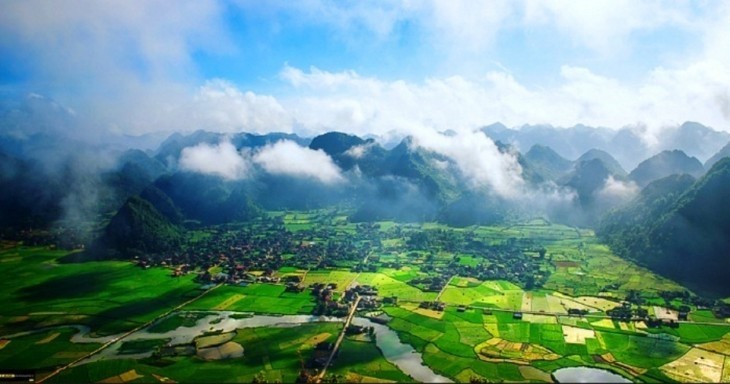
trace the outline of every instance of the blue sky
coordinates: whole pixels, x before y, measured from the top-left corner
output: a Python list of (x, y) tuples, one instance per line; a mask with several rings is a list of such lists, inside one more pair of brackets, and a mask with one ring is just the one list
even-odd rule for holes
[(136, 134), (161, 131), (206, 129), (217, 131), (292, 131), (311, 134), (334, 129), (358, 133), (390, 134), (426, 129), (470, 130), (498, 121), (514, 127), (526, 124), (636, 126), (654, 135), (664, 127), (692, 120), (730, 131), (730, 4), (719, 1), (574, 1), (552, 0), (478, 1), (472, 0), (330, 1), (326, 0), (274, 1), (68, 1), (8, 0), (0, 3), (0, 96), (6, 104), (31, 92), (58, 101), (95, 129)]

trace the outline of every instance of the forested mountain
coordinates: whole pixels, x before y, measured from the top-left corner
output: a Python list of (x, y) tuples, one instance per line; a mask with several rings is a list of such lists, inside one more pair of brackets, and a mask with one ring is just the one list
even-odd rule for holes
[(729, 142), (715, 154), (705, 162), (704, 167), (704, 168), (708, 170), (713, 167), (712, 166), (723, 158), (726, 157), (730, 157), (730, 142)]
[(596, 158), (589, 160), (577, 162), (572, 171), (558, 180), (559, 185), (563, 187), (567, 193), (571, 193), (573, 197), (570, 205), (565, 207), (557, 206), (553, 208), (552, 218), (557, 221), (576, 226), (592, 226), (604, 211), (610, 208), (603, 200), (601, 193), (609, 179), (616, 176), (601, 159)]
[[(84, 156), (69, 157), (51, 169), (47, 164), (5, 154), (0, 154), (0, 181), (13, 187), (0, 191), (0, 208), (9, 213), (1, 218), (3, 227), (49, 227), (61, 219), (80, 218), (104, 225), (102, 240), (118, 251), (139, 250), (159, 251), (178, 240), (185, 228), (251, 220), (267, 210), (310, 209), (336, 206), (348, 209), (351, 221), (391, 220), (406, 221), (437, 221), (456, 226), (499, 223), (516, 218), (540, 214), (556, 222), (591, 227), (599, 223), (598, 232), (616, 253), (705, 290), (725, 293), (719, 285), (721, 274), (702, 274), (703, 270), (721, 271), (730, 251), (727, 220), (721, 213), (727, 211), (730, 159), (719, 160), (704, 177), (701, 163), (681, 151), (664, 151), (644, 161), (628, 175), (611, 153), (593, 147), (571, 162), (546, 145), (534, 145), (524, 156), (511, 144), (494, 141), (499, 153), (518, 165), (520, 183), (510, 186), (512, 195), (496, 192), (490, 185), (475, 185), (455, 158), (422, 146), (408, 136), (392, 149), (385, 149), (377, 141), (339, 132), (329, 132), (311, 140), (288, 134), (253, 135), (244, 133), (225, 135), (200, 131), (186, 136), (174, 134), (155, 151), (130, 150), (118, 153), (114, 162), (95, 172), (84, 171)], [(286, 151), (300, 151), (336, 174), (333, 179), (317, 178), (317, 168), (300, 175), (297, 167), (282, 173), (256, 162), (261, 152), (273, 150), (282, 141), (289, 143)], [(185, 148), (202, 149), (217, 154), (232, 147), (233, 161), (241, 162), (247, 172), (234, 178), (187, 167), (179, 161)], [(572, 134), (584, 138), (605, 135), (585, 127)], [(620, 206), (639, 191), (636, 185), (645, 186), (631, 204)], [(510, 133), (493, 127), (490, 133)], [(674, 268), (691, 260), (691, 267)], [(277, 156), (287, 157), (289, 152), (279, 152)]]
[(728, 296), (730, 288), (727, 284), (727, 272), (730, 268), (730, 217), (725, 213), (730, 211), (730, 158), (725, 158), (714, 165), (707, 174), (693, 184), (689, 175), (673, 175), (649, 184), (637, 199), (628, 206), (613, 212), (604, 219), (597, 232), (617, 254), (637, 261), (688, 286), (704, 293)]
[(0, 227), (41, 227), (57, 219), (61, 211), (60, 201), (64, 195), (61, 189), (61, 181), (46, 172), (43, 166), (36, 161), (19, 159), (13, 156), (0, 152), (0, 184), (4, 187), (0, 188), (0, 211), (4, 214), (0, 215)]
[(641, 186), (645, 186), (651, 182), (673, 174), (681, 174), (685, 173), (699, 178), (704, 172), (704, 168), (698, 159), (688, 156), (683, 152), (679, 150), (673, 150), (671, 151), (664, 151), (642, 162), (629, 174), (629, 178)]
[(104, 234), (99, 240), (98, 246), (108, 250), (113, 254), (120, 251), (124, 256), (136, 253), (151, 253), (167, 251), (178, 246), (182, 239), (181, 229), (171, 223), (153, 207), (151, 203), (139, 197), (130, 197), (118, 211), (104, 230)]
[[(168, 217), (174, 220), (176, 209), (180, 211), (186, 219), (198, 221), (204, 224), (217, 224), (235, 221), (244, 221), (259, 215), (259, 209), (251, 200), (247, 190), (239, 184), (227, 182), (219, 177), (188, 172), (179, 172), (168, 176), (164, 176), (155, 181), (152, 191), (146, 190), (144, 195), (157, 195), (149, 199)], [(156, 189), (160, 192), (152, 192)]]
[(596, 159), (600, 160), (607, 169), (609, 173), (615, 176), (622, 177), (622, 178), (626, 176), (626, 172), (615, 158), (610, 154), (605, 151), (593, 148), (592, 148), (580, 156), (575, 162), (577, 164), (588, 161)]
[(548, 146), (534, 144), (524, 156), (525, 158), (542, 177), (547, 180), (555, 180), (568, 172), (574, 163), (569, 160), (564, 158)]

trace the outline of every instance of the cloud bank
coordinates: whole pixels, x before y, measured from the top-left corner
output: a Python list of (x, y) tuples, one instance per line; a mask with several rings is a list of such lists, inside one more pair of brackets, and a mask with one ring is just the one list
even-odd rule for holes
[(184, 148), (180, 153), (179, 165), (181, 169), (199, 173), (217, 176), (229, 180), (238, 180), (250, 177), (253, 173), (254, 166), (259, 167), (269, 174), (313, 179), (325, 184), (332, 184), (342, 182), (344, 178), (339, 169), (328, 155), (322, 151), (309, 149), (289, 140), (282, 140), (264, 147), (254, 152), (246, 151), (238, 151), (230, 141), (223, 141), (215, 145), (204, 143)]
[(338, 168), (327, 154), (320, 150), (314, 150), (300, 146), (292, 141), (287, 140), (283, 140), (265, 147), (253, 155), (253, 161), (269, 173), (273, 174), (300, 177), (305, 177), (314, 179), (326, 184), (331, 184), (340, 182), (344, 180)]
[[(132, 134), (197, 130), (267, 132), (276, 131), (295, 132), (309, 136), (333, 129), (363, 135), (402, 136), (421, 130), (454, 130), (466, 132), (498, 120), (509, 126), (545, 123), (567, 127), (579, 124), (619, 128), (628, 125), (646, 126), (646, 141), (654, 140), (664, 127), (692, 119), (720, 130), (730, 130), (730, 41), (726, 27), (730, 22), (730, 5), (724, 2), (594, 1), (587, 4), (559, 0), (477, 1), (376, 1), (365, 6), (357, 2), (332, 2), (324, 0), (256, 2), (247, 0), (182, 2), (174, 7), (163, 1), (101, 3), (75, 0), (57, 8), (39, 0), (0, 2), (0, 52), (7, 58), (1, 68), (12, 77), (0, 91), (34, 90), (76, 110), (79, 129)], [(217, 76), (218, 65), (255, 64), (267, 50), (258, 48), (277, 36), (312, 31), (335, 36), (288, 65), (286, 50), (261, 78), (240, 83)], [(353, 69), (345, 56), (366, 57), (383, 50), (396, 61)], [(232, 12), (246, 20), (263, 20), (259, 24), (233, 25), (225, 13)], [(247, 40), (242, 27), (257, 31), (263, 40)], [(544, 55), (517, 60), (524, 53)]]
[(191, 147), (184, 148), (181, 152), (179, 161), (179, 165), (182, 169), (199, 173), (215, 175), (228, 180), (234, 180), (244, 178), (249, 174), (251, 166), (247, 158), (237, 151), (233, 144), (228, 141), (223, 141), (216, 145), (211, 145), (204, 143)]
[(637, 184), (632, 181), (625, 181), (617, 180), (611, 175), (609, 175), (601, 189), (597, 191), (597, 196), (600, 198), (607, 199), (610, 201), (621, 203), (629, 201), (638, 195), (641, 189)]
[(416, 144), (446, 156), (455, 162), (469, 185), (474, 188), (492, 191), (505, 198), (514, 198), (521, 197), (523, 191), (524, 183), (522, 176), (522, 170), (514, 154), (508, 152), (502, 153), (491, 139), (480, 131), (462, 133), (451, 136), (445, 136), (441, 134), (422, 134), (415, 137)]
[(646, 128), (647, 141), (654, 140), (664, 127), (676, 126), (686, 121), (700, 121), (721, 130), (728, 130), (730, 75), (725, 66), (709, 61), (694, 64), (684, 69), (654, 69), (645, 80), (635, 83), (626, 83), (596, 74), (583, 67), (563, 66), (560, 73), (561, 82), (552, 88), (530, 88), (506, 72), (491, 71), (478, 80), (459, 76), (426, 79), (423, 83), (410, 83), (401, 80), (389, 82), (363, 76), (351, 71), (333, 73), (314, 68), (307, 72), (287, 66), (280, 75), (305, 97), (288, 97), (281, 102), (298, 124), (310, 131), (320, 132), (329, 129), (347, 130), (359, 134), (373, 133), (388, 136), (393, 130), (410, 134), (423, 129), (468, 131), (498, 121), (508, 126), (519, 126), (523, 124), (549, 124), (568, 127), (580, 124), (618, 128), (630, 125), (639, 125)]

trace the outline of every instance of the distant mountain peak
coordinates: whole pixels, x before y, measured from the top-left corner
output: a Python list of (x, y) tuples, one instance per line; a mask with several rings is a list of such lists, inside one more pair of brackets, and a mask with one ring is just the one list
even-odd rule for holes
[(367, 141), (357, 136), (341, 132), (333, 131), (318, 136), (313, 139), (309, 145), (310, 149), (317, 150), (321, 149), (330, 156), (342, 154), (355, 146), (365, 144)]
[(525, 161), (533, 167), (537, 173), (541, 175), (543, 179), (555, 180), (569, 171), (573, 163), (569, 160), (565, 159), (552, 149), (551, 147), (537, 144), (534, 144), (524, 156)]
[(704, 167), (697, 158), (688, 156), (686, 153), (680, 150), (666, 150), (657, 154), (642, 162), (629, 174), (629, 178), (641, 186), (645, 186), (651, 182), (673, 174), (680, 174), (685, 173), (699, 178), (704, 172)]
[(715, 154), (706, 161), (704, 165), (704, 168), (708, 170), (713, 167), (714, 163), (715, 164), (722, 159), (726, 157), (730, 157), (730, 142), (729, 142)]
[(596, 159), (599, 159), (609, 172), (614, 175), (622, 177), (625, 177), (627, 173), (621, 166), (619, 162), (611, 155), (607, 152), (599, 149), (594, 148), (588, 150), (575, 161), (577, 165), (578, 164)]

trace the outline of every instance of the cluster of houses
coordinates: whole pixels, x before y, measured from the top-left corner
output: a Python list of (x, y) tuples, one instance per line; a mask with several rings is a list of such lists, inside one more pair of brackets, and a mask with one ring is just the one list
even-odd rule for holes
[(649, 311), (645, 308), (639, 307), (635, 309), (632, 308), (632, 303), (628, 301), (623, 301), (621, 305), (606, 311), (607, 315), (613, 320), (628, 322), (633, 321), (642, 321), (650, 328), (655, 328), (663, 326), (667, 326), (671, 328), (679, 328), (679, 321), (687, 321), (690, 310), (689, 306), (681, 306), (678, 312), (667, 308), (655, 307), (655, 316), (649, 315)]
[[(549, 276), (549, 268), (545, 268), (543, 252), (538, 258), (532, 250), (537, 246), (524, 239), (511, 239), (495, 245), (482, 241), (473, 233), (459, 233), (449, 230), (423, 230), (417, 226), (394, 226), (385, 232), (381, 232), (378, 224), (366, 223), (357, 224), (355, 234), (336, 230), (326, 224), (295, 232), (287, 231), (281, 219), (270, 219), (233, 230), (220, 227), (209, 230), (209, 235), (179, 251), (166, 254), (145, 254), (134, 257), (137, 263), (142, 268), (158, 265), (171, 267), (173, 277), (196, 272), (201, 283), (222, 283), (244, 285), (254, 283), (284, 283), (288, 292), (301, 292), (306, 289), (300, 280), (293, 280), (288, 276), (283, 282), (276, 273), (284, 264), (304, 269), (349, 266), (356, 271), (376, 271), (378, 267), (389, 265), (400, 267), (400, 262), (380, 262), (378, 255), (387, 253), (412, 255), (419, 259), (409, 260), (425, 274), (413, 279), (408, 283), (425, 291), (441, 291), (451, 276), (456, 275), (484, 280), (507, 280), (529, 289), (541, 286)], [(362, 309), (376, 308), (384, 302), (391, 302), (394, 298), (379, 299), (375, 288), (363, 284), (345, 292), (344, 303), (348, 302), (355, 293), (361, 297), (359, 305)], [(347, 310), (340, 301), (332, 299), (330, 289), (326, 287), (312, 287), (323, 314), (340, 313)], [(630, 305), (624, 305), (608, 311), (611, 317), (618, 320), (644, 319), (653, 322), (642, 309), (632, 310)], [(482, 260), (476, 264), (466, 265), (459, 262), (458, 256), (451, 259), (440, 259), (433, 256), (440, 251), (447, 251), (459, 254), (465, 253)], [(730, 305), (716, 302), (711, 307), (715, 316), (723, 318), (730, 317)], [(400, 238), (407, 241), (383, 245), (382, 239)], [(688, 312), (679, 310), (678, 320), (685, 320)], [(210, 274), (211, 267), (218, 267), (220, 272)], [(28, 232), (26, 237), (35, 238), (39, 235)], [(438, 311), (439, 305), (427, 306)], [(616, 286), (606, 286), (606, 290), (616, 289)], [(362, 260), (369, 254), (368, 263)], [(579, 311), (569, 314), (582, 315)]]
[(302, 277), (299, 275), (289, 275), (284, 277), (285, 291), (290, 292), (298, 293), (302, 292), (306, 289), (302, 282)]
[(368, 285), (355, 285), (345, 291), (343, 298), (345, 302), (354, 302), (357, 297), (361, 297), (358, 303), (358, 309), (375, 309), (380, 307), (382, 303), (382, 300), (378, 298), (378, 288)]
[(718, 318), (730, 318), (730, 304), (725, 303), (721, 301), (718, 304), (714, 306), (712, 310), (714, 315)]
[(437, 311), (444, 311), (446, 307), (446, 304), (442, 302), (438, 301), (423, 301), (419, 303), (419, 308), (425, 309), (429, 309)]
[(424, 291), (438, 292), (442, 290), (449, 280), (451, 276), (438, 276), (417, 278), (409, 280), (409, 284), (419, 288)]
[[(500, 244), (490, 244), (478, 240), (473, 233), (456, 234), (452, 231), (439, 229), (431, 231), (420, 231), (411, 234), (407, 246), (408, 253), (417, 255), (416, 251), (427, 251), (442, 250), (455, 253), (466, 253), (482, 260), (475, 265), (467, 265), (460, 263), (458, 255), (446, 262), (435, 261), (432, 255), (427, 256), (421, 266), (421, 271), (428, 273), (429, 277), (421, 277), (411, 280), (410, 284), (427, 291), (440, 291), (451, 276), (456, 275), (476, 278), (480, 280), (506, 280), (530, 289), (542, 286), (548, 279), (550, 272), (548, 268), (543, 268), (544, 263), (544, 249), (538, 246), (528, 239), (509, 239)], [(543, 252), (533, 252), (536, 248)], [(536, 253), (541, 257), (532, 256)]]
[(25, 246), (48, 246), (51, 248), (69, 250), (85, 249), (85, 245), (88, 237), (83, 230), (73, 227), (57, 226), (48, 230), (44, 229), (24, 228), (18, 229), (4, 228), (0, 234), (0, 238), (13, 239), (13, 240), (22, 241)]
[[(539, 286), (547, 279), (549, 272), (541, 269), (541, 258), (530, 256), (527, 251), (535, 246), (519, 239), (495, 245), (481, 241), (472, 233), (461, 233), (446, 229), (424, 230), (417, 226), (395, 226), (382, 233), (378, 223), (363, 223), (357, 224), (355, 233), (342, 231), (331, 225), (314, 225), (308, 229), (292, 232), (287, 230), (281, 218), (269, 218), (243, 227), (230, 228), (225, 226), (210, 228), (205, 237), (199, 238), (177, 251), (164, 254), (139, 254), (137, 261), (141, 268), (158, 265), (173, 267), (172, 276), (178, 276), (200, 270), (198, 279), (204, 283), (250, 284), (255, 282), (278, 283), (276, 274), (266, 273), (262, 276), (252, 276), (251, 271), (277, 271), (285, 265), (303, 269), (312, 269), (334, 267), (348, 267), (355, 271), (374, 271), (385, 265), (401, 267), (401, 262), (380, 262), (378, 255), (389, 253), (398, 254), (408, 252), (421, 256), (425, 246), (432, 255), (431, 260), (424, 261), (410, 260), (428, 275), (412, 280), (411, 284), (427, 291), (440, 291), (452, 275), (477, 278), (481, 280), (498, 279), (507, 280), (529, 288)], [(484, 260), (476, 265), (465, 265), (458, 262), (458, 256), (448, 260), (434, 260), (433, 254), (441, 251), (470, 254)], [(384, 245), (382, 240), (398, 238), (406, 241)], [(206, 273), (212, 267), (218, 267), (222, 272), (214, 274)], [(301, 287), (291, 284), (287, 289), (301, 291)], [(366, 255), (370, 255), (367, 263), (362, 262)]]
[(337, 283), (315, 283), (310, 285), (311, 293), (315, 298), (316, 302), (316, 305), (313, 312), (314, 315), (321, 315), (343, 317), (347, 315), (349, 309), (349, 305), (335, 298), (335, 291), (337, 288)]

